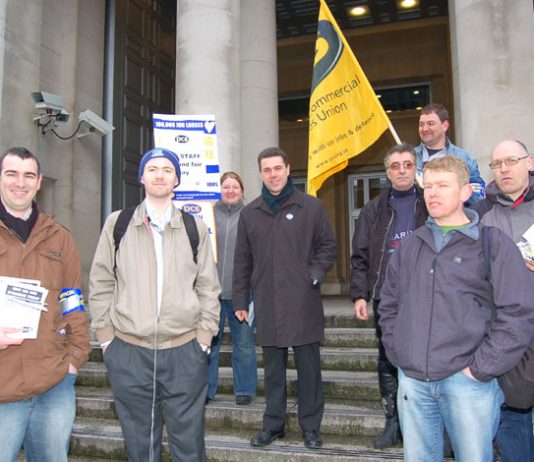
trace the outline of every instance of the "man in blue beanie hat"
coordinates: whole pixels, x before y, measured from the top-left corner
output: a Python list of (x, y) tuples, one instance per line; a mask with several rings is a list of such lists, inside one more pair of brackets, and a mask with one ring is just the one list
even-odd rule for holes
[(131, 462), (161, 461), (163, 414), (166, 422), (169, 446), (174, 461), (205, 461), (204, 422), (204, 405), (207, 393), (208, 379), (207, 361), (212, 337), (217, 334), (219, 321), (219, 284), (207, 227), (201, 220), (194, 218), (198, 234), (198, 244), (195, 256), (182, 213), (172, 204), (173, 190), (180, 184), (180, 168), (178, 155), (168, 150), (157, 147), (144, 154), (139, 165), (139, 182), (145, 187), (146, 199), (136, 208), (117, 249), (115, 228), (120, 212), (114, 212), (106, 220), (95, 255), (90, 274), (90, 303), (93, 327), (102, 347), (117, 410)]
[(177, 177), (177, 187), (180, 183), (181, 179), (181, 172), (179, 160), (178, 156), (173, 152), (169, 150), (162, 148), (153, 148), (144, 154), (140, 162), (138, 174), (138, 181), (142, 184), (142, 176), (147, 163), (152, 159), (161, 158), (165, 158), (169, 160), (175, 168), (175, 172)]

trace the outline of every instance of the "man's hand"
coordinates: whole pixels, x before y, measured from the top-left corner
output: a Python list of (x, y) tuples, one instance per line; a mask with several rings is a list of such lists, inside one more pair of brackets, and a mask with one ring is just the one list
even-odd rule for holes
[(528, 261), (529, 260), (525, 260), (525, 263), (527, 267), (529, 270), (534, 272), (534, 262)]
[(25, 339), (11, 337), (9, 334), (17, 333), (21, 332), (21, 329), (17, 328), (4, 327), (0, 327), (0, 351), (6, 349), (12, 345), (20, 345)]
[(246, 310), (237, 310), (239, 311), (235, 311), (234, 314), (237, 319), (242, 322), (247, 321), (248, 323), (248, 311)]
[(466, 376), (475, 381), (477, 381), (477, 380), (472, 374), (469, 367), (465, 367), (467, 368), (463, 369), (463, 372)]
[(357, 319), (360, 320), (364, 321), (368, 320), (368, 318), (367, 301), (364, 299), (358, 299), (355, 301), (354, 308), (355, 314)]

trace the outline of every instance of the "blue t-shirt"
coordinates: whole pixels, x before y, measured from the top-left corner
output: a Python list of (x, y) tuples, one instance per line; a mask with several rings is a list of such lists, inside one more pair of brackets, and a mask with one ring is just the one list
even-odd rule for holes
[(388, 201), (389, 204), (393, 209), (395, 213), (394, 220), (388, 234), (386, 242), (386, 250), (388, 255), (392, 254), (395, 249), (399, 244), (402, 239), (414, 231), (416, 227), (416, 215), (415, 211), (417, 195), (415, 185), (407, 191), (398, 191), (392, 188)]

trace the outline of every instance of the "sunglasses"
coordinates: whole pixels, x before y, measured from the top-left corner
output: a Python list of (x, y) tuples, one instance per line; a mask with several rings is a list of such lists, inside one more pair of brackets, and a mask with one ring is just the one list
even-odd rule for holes
[(409, 170), (413, 169), (415, 165), (413, 162), (409, 161), (406, 161), (402, 162), (394, 162), (390, 164), (387, 168), (393, 171), (397, 171), (401, 169), (401, 168), (405, 170)]

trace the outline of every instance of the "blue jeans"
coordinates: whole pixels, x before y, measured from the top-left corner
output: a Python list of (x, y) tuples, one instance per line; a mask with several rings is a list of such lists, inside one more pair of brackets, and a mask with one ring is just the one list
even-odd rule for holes
[(29, 399), (5, 403), (0, 403), (0, 420), (1, 424), (0, 439), (0, 456), (2, 461), (9, 462), (15, 462), (22, 446), (23, 446), (27, 462), (67, 462), (67, 456), (72, 428), (76, 409), (74, 384), (76, 376), (72, 374), (68, 374), (61, 382), (42, 394)]
[(254, 329), (249, 326), (247, 322), (241, 322), (234, 316), (232, 300), (220, 300), (221, 309), (220, 316), (219, 332), (217, 336), (213, 338), (211, 346), (211, 353), (209, 359), (209, 377), (208, 398), (213, 399), (217, 393), (219, 353), (220, 347), (224, 337), (224, 327), (226, 318), (228, 318), (232, 340), (232, 356), (231, 360), (233, 372), (234, 394), (237, 396), (241, 395), (256, 396), (257, 378), (257, 368)]
[(502, 462), (534, 462), (534, 437), (533, 432), (532, 409), (524, 410), (515, 410), (503, 406), (501, 413), (501, 420), (496, 439), (499, 447), (501, 459)]
[(468, 377), (461, 371), (443, 380), (428, 382), (409, 378), (399, 368), (398, 410), (404, 443), (404, 456), (406, 462), (427, 462), (443, 460), (443, 431), (445, 427), (449, 435), (457, 462), (489, 462), (493, 460), (493, 450), (492, 441), (497, 431), (500, 415), (500, 409), (504, 398), (496, 379), (486, 382), (478, 382)]

